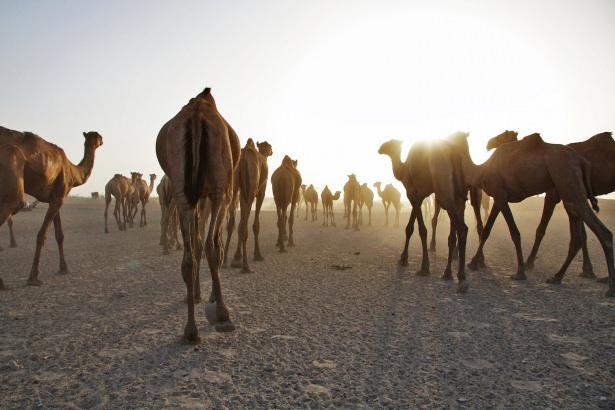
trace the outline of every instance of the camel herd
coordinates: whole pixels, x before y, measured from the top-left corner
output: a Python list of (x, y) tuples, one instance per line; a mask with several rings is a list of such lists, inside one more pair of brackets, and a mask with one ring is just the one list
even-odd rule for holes
[[(503, 214), (516, 250), (517, 266), (513, 279), (522, 280), (533, 266), (539, 247), (556, 204), (562, 200), (570, 222), (569, 251), (561, 268), (547, 283), (559, 283), (579, 249), (583, 249), (583, 277), (595, 277), (587, 250), (585, 224), (598, 237), (606, 258), (608, 277), (600, 280), (608, 282), (607, 296), (615, 296), (612, 235), (593, 212), (599, 210), (595, 196), (615, 191), (615, 142), (609, 132), (596, 135), (585, 141), (567, 145), (545, 143), (539, 134), (532, 134), (518, 140), (516, 131), (506, 131), (488, 141), (487, 150), (495, 149), (493, 155), (482, 165), (474, 164), (469, 153), (468, 133), (458, 132), (438, 141), (420, 141), (413, 144), (403, 162), (401, 140), (390, 140), (380, 146), (377, 152), (390, 158), (394, 178), (402, 183), (412, 208), (405, 230), (405, 240), (399, 263), (408, 265), (408, 247), (416, 221), (423, 253), (418, 275), (430, 275), (429, 250), (435, 250), (435, 232), (440, 209), (445, 210), (451, 222), (448, 240), (448, 259), (442, 278), (452, 280), (452, 262), (457, 257), (457, 291), (464, 294), (469, 287), (466, 277), (466, 248), (468, 228), (463, 217), (468, 196), (476, 221), (479, 245), (467, 268), (475, 270), (485, 266), (484, 247), (498, 214)], [(237, 228), (238, 242), (230, 265), (250, 273), (247, 246), (249, 217), (255, 204), (253, 261), (264, 260), (259, 244), (260, 216), (269, 177), (268, 158), (274, 153), (271, 144), (248, 139), (242, 149), (238, 136), (218, 110), (210, 88), (206, 88), (189, 102), (161, 128), (156, 141), (156, 154), (164, 175), (156, 188), (162, 213), (160, 243), (166, 255), (171, 248), (184, 249), (180, 268), (187, 292), (188, 317), (183, 338), (190, 343), (200, 340), (195, 318), (195, 304), (201, 301), (200, 270), (203, 252), (211, 273), (212, 285), (205, 312), (207, 320), (219, 331), (232, 331), (234, 327), (224, 302), (219, 271), (227, 262), (231, 237)], [(96, 132), (83, 133), (85, 140), (84, 157), (78, 165), (72, 164), (60, 148), (29, 132), (19, 132), (0, 127), (0, 225), (8, 221), (13, 246), (12, 216), (25, 206), (24, 193), (50, 204), (37, 237), (36, 248), (28, 285), (38, 285), (39, 259), (48, 226), (53, 220), (60, 256), (59, 273), (68, 273), (63, 250), (63, 234), (59, 210), (71, 188), (86, 182), (92, 170), (96, 149), (102, 145), (102, 137)], [(305, 220), (317, 221), (319, 196), (315, 186), (303, 184), (297, 161), (286, 155), (270, 176), (277, 216), (277, 247), (280, 253), (295, 245), (293, 234), (295, 215), (305, 204)], [(105, 186), (104, 232), (108, 233), (108, 210), (111, 200), (115, 199), (113, 215), (120, 232), (132, 227), (140, 205), (139, 227), (147, 226), (146, 207), (157, 176), (150, 173), (148, 184), (141, 173), (131, 172), (131, 178), (116, 173)], [(347, 228), (358, 230), (363, 221), (363, 207), (367, 209), (367, 225), (371, 225), (374, 192), (351, 173), (342, 190), (334, 192), (326, 185), (320, 194), (323, 226), (336, 226), (333, 205), (342, 195)], [(530, 256), (524, 262), (519, 233), (509, 204), (546, 192), (543, 213)], [(395, 211), (393, 226), (398, 226), (402, 195), (390, 184), (375, 182), (374, 187), (384, 206), (385, 224), (389, 225), (389, 208)], [(428, 250), (426, 227), (423, 212), (431, 205), (430, 198), (434, 198), (431, 242)], [(240, 209), (239, 222), (235, 228), (235, 209)], [(227, 237), (223, 244), (222, 232), (225, 222)], [(487, 221), (483, 227), (481, 208)], [(489, 211), (490, 197), (494, 203)], [(0, 278), (0, 290), (5, 288)]]

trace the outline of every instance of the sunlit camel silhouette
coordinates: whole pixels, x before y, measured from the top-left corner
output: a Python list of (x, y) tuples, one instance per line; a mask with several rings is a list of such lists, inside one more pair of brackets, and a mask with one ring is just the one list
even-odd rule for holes
[[(502, 212), (508, 225), (516, 250), (518, 267), (513, 279), (526, 279), (525, 268), (522, 253), (520, 235), (508, 203), (521, 201), (526, 198), (555, 188), (563, 202), (569, 217), (571, 236), (568, 254), (562, 268), (546, 283), (560, 283), (571, 261), (581, 247), (584, 240), (583, 221), (596, 234), (605, 253), (609, 275), (609, 289), (606, 296), (615, 296), (612, 238), (612, 234), (601, 222), (587, 203), (588, 197), (594, 209), (598, 211), (597, 202), (592, 191), (590, 179), (590, 164), (574, 150), (561, 144), (549, 144), (544, 142), (539, 134), (532, 134), (517, 142), (510, 142), (499, 145), (495, 139), (493, 145), (498, 147), (490, 158), (484, 163), (478, 166), (473, 163), (470, 157), (466, 134), (460, 134), (454, 141), (461, 156), (464, 174), (472, 186), (483, 189), (494, 201), (478, 249), (469, 266), (474, 270), (484, 263), (483, 248), (498, 214)], [(496, 138), (509, 139), (515, 131), (505, 131)]]

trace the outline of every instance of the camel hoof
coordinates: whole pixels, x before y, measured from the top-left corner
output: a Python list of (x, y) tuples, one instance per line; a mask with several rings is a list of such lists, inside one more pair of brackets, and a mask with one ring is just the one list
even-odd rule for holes
[(4, 291), (9, 289), (4, 285), (4, 284), (1, 278), (0, 280), (0, 291)]
[(17, 246), (18, 245), (14, 242), (13, 241), (10, 245), (10, 248), (16, 248)]
[(427, 269), (421, 269), (417, 271), (416, 271), (415, 275), (418, 276), (430, 276), (430, 271)]
[(234, 268), (242, 268), (243, 266), (242, 262), (239, 260), (233, 260), (231, 263), (231, 267)]
[(518, 274), (511, 275), (510, 278), (512, 280), (526, 280), (527, 278), (525, 274), (521, 273), (516, 273)]
[(243, 267), (241, 271), (241, 273), (249, 274), (250, 273), (254, 273), (254, 272), (251, 268), (247, 267)]
[(579, 277), (589, 279), (596, 279), (596, 276), (593, 271), (584, 271), (579, 274)]
[(109, 233), (108, 229), (105, 229), (104, 233), (107, 234)]
[(442, 280), (446, 281), (453, 280), (453, 277), (451, 272), (445, 272), (441, 277)]
[(295, 246), (294, 242), (289, 242), (288, 245), (288, 247), (295, 247)]
[(57, 273), (57, 275), (66, 275), (70, 273), (70, 271), (66, 268), (64, 269), (60, 269)]
[(608, 283), (608, 278), (609, 280), (608, 276), (606, 277), (602, 277), (595, 280), (599, 283)]
[(430, 252), (436, 252), (436, 247), (434, 246), (430, 246), (428, 250)]
[(399, 263), (400, 266), (408, 266), (408, 261), (409, 260), (401, 258), (403, 259), (400, 259), (398, 263)]
[(554, 276), (555, 277), (548, 278), (546, 281), (547, 284), (561, 284), (561, 278), (558, 278)]
[(615, 289), (610, 289), (606, 292), (605, 296), (608, 297), (615, 297)]
[(469, 284), (467, 280), (463, 280), (458, 283), (456, 292), (460, 294), (462, 294), (467, 293), (469, 288)]
[(40, 286), (44, 283), (38, 279), (28, 279), (27, 284), (29, 286)]
[(184, 344), (198, 344), (202, 341), (198, 334), (198, 329), (194, 325), (191, 329), (187, 326), (186, 326), (182, 340)]
[(279, 253), (287, 253), (288, 251), (284, 248), (280, 248), (279, 251)]
[(477, 271), (479, 269), (478, 262), (473, 260), (471, 262), (467, 264), (468, 269), (472, 270), (473, 271)]
[(217, 302), (211, 302), (206, 305), (205, 310), (205, 315), (208, 322), (215, 327), (216, 331), (223, 332), (229, 332), (234, 330), (235, 328), (231, 321), (229, 317), (228, 310), (223, 306), (219, 310)]
[(228, 321), (222, 322), (214, 325), (214, 329), (218, 332), (223, 333), (227, 333), (232, 332), (236, 329), (235, 328), (234, 324), (229, 320)]
[(530, 270), (530, 271), (534, 269), (534, 263), (532, 262), (526, 262), (524, 265), (524, 266), (526, 270)]
[(253, 261), (257, 261), (258, 262), (264, 261), (264, 258), (262, 256), (258, 255), (259, 256), (254, 256)]

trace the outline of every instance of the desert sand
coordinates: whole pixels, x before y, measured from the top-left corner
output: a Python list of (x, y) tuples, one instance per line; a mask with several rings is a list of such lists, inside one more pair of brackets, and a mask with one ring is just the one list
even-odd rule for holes
[[(261, 248), (266, 261), (251, 264), (256, 273), (246, 274), (226, 267), (223, 271), (223, 291), (237, 331), (217, 334), (205, 321), (204, 304), (198, 305), (198, 325), (203, 341), (197, 346), (180, 343), (186, 317), (185, 290), (179, 271), (181, 251), (164, 256), (158, 244), (160, 211), (155, 198), (148, 206), (149, 226), (121, 232), (110, 222), (110, 234), (103, 234), (103, 201), (71, 198), (62, 209), (69, 275), (56, 275), (58, 264), (57, 246), (51, 229), (41, 258), (41, 287), (25, 287), (37, 233), (46, 205), (15, 217), (15, 230), (19, 248), (9, 249), (7, 228), (0, 229), (0, 275), (11, 289), (0, 293), (0, 408), (311, 408), (336, 406), (350, 408), (529, 408), (615, 408), (615, 300), (604, 297), (606, 286), (577, 276), (581, 269), (580, 254), (573, 262), (562, 285), (545, 285), (545, 279), (559, 268), (568, 248), (568, 223), (560, 204), (553, 218), (533, 272), (525, 283), (508, 280), (515, 268), (514, 250), (503, 218), (499, 218), (486, 248), (487, 270), (469, 273), (470, 290), (466, 295), (455, 294), (455, 283), (440, 280), (446, 261), (447, 218), (441, 215), (437, 251), (431, 254), (431, 277), (414, 276), (420, 260), (420, 244), (416, 231), (411, 243), (410, 266), (401, 268), (397, 264), (404, 234), (403, 228), (384, 228), (382, 206), (374, 207), (374, 226), (345, 231), (340, 209), (336, 209), (337, 228), (322, 228), (319, 222), (296, 221), (296, 247), (281, 255), (275, 249), (276, 230), (273, 211), (261, 214)], [(512, 207), (522, 234), (525, 256), (529, 251), (542, 205), (541, 199), (533, 198)], [(597, 276), (607, 275), (604, 257), (593, 234), (589, 234), (590, 251)], [(601, 219), (615, 231), (615, 202), (601, 199)], [(469, 229), (468, 257), (472, 256), (477, 244), (473, 218), (466, 212)], [(204, 295), (210, 292), (209, 272), (205, 268), (200, 275)], [(403, 226), (408, 218), (407, 206), (400, 215)], [(331, 265), (348, 266), (344, 271)]]

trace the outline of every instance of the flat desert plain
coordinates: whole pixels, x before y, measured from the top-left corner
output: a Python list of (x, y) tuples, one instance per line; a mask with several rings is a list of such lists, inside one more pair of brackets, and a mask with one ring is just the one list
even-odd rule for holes
[[(615, 408), (615, 300), (604, 297), (606, 285), (578, 277), (582, 265), (578, 255), (561, 285), (547, 285), (544, 280), (558, 270), (568, 250), (568, 222), (560, 204), (550, 225), (535, 268), (524, 283), (507, 278), (516, 270), (514, 250), (505, 222), (499, 218), (486, 248), (487, 269), (468, 273), (470, 292), (459, 296), (453, 283), (440, 280), (446, 261), (447, 217), (441, 215), (437, 251), (431, 254), (431, 277), (415, 276), (420, 260), (420, 242), (416, 232), (411, 242), (410, 266), (400, 268), (397, 263), (404, 236), (403, 228), (385, 228), (382, 207), (375, 207), (373, 227), (363, 226), (359, 232), (344, 229), (341, 210), (337, 210), (337, 228), (323, 228), (319, 222), (296, 221), (296, 247), (281, 255), (275, 250), (275, 211), (264, 211), (261, 224), (261, 244), (265, 262), (252, 262), (252, 275), (228, 268), (222, 270), (223, 291), (237, 331), (217, 334), (205, 320), (204, 304), (198, 305), (197, 317), (202, 343), (195, 346), (180, 343), (186, 318), (185, 289), (179, 271), (181, 251), (164, 256), (158, 244), (160, 213), (156, 198), (148, 203), (148, 226), (121, 232), (110, 222), (110, 234), (103, 234), (103, 200), (71, 198), (62, 210), (69, 275), (57, 275), (58, 258), (53, 229), (49, 230), (41, 265), (42, 287), (25, 287), (36, 236), (47, 205), (14, 217), (18, 248), (9, 248), (7, 226), (1, 228), (0, 274), (11, 290), (0, 293), (0, 408), (309, 408), (332, 407), (359, 408)], [(529, 252), (542, 207), (542, 199), (534, 198), (512, 208), (522, 234), (525, 256)], [(593, 265), (598, 276), (606, 275), (605, 259), (594, 235), (588, 234)], [(615, 231), (615, 202), (601, 199), (601, 219)], [(472, 257), (477, 245), (473, 217), (467, 212), (469, 233), (468, 257)], [(204, 295), (211, 287), (206, 267), (200, 276)], [(402, 214), (403, 226), (408, 217), (407, 207)], [(348, 266), (340, 271), (331, 265)]]

